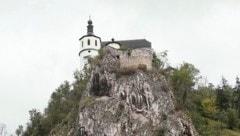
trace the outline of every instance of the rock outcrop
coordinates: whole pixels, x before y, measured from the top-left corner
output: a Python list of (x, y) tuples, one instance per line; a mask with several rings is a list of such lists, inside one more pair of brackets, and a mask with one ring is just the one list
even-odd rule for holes
[(175, 99), (172, 92), (169, 88), (164, 77), (141, 67), (134, 69), (121, 69), (120, 66), (119, 56), (123, 51), (112, 49), (109, 46), (104, 49), (104, 55), (93, 70), (86, 89), (83, 94), (82, 98), (80, 102), (79, 112), (76, 135), (85, 136), (160, 136), (196, 136), (198, 135), (189, 117), (181, 111), (176, 110), (175, 103)]

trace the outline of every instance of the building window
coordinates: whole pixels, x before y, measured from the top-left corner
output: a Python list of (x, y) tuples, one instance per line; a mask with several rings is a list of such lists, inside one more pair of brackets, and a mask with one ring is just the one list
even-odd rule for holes
[(88, 39), (88, 45), (90, 45), (90, 39)]
[(97, 46), (97, 40), (95, 40), (95, 46)]
[(82, 48), (83, 46), (83, 40), (82, 42)]

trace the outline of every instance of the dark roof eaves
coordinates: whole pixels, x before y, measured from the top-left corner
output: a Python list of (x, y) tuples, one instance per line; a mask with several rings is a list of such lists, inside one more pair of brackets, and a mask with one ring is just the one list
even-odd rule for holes
[(87, 37), (92, 36), (97, 38), (100, 39), (101, 42), (101, 38), (95, 35), (91, 34), (86, 34), (88, 35), (85, 35), (80, 38), (79, 37), (79, 41), (85, 37)]
[[(151, 48), (152, 46), (151, 47), (151, 42), (150, 42), (145, 39), (135, 39), (133, 40), (124, 40), (114, 41), (115, 42), (121, 43), (120, 44), (121, 46), (125, 46), (125, 47), (133, 49), (142, 48)], [(101, 42), (101, 46), (103, 47), (107, 45), (113, 41), (102, 41), (104, 42)]]

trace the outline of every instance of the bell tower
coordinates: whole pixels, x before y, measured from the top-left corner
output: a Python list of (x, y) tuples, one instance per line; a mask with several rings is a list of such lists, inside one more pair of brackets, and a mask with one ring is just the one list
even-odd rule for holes
[(101, 38), (95, 35), (94, 36), (93, 27), (93, 23), (91, 19), (92, 18), (89, 18), (87, 28), (87, 34), (83, 36), (79, 39), (80, 43), (80, 49), (79, 53), (80, 61), (80, 70), (81, 72), (86, 64), (87, 66), (88, 60), (88, 58), (92, 58), (98, 55), (98, 51), (101, 47)]

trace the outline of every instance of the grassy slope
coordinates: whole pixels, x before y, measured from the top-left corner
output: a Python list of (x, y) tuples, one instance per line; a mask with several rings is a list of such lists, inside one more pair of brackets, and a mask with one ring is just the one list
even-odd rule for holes
[[(239, 129), (233, 130), (227, 129), (226, 124), (223, 124), (222, 136), (240, 136), (240, 130)], [(220, 126), (220, 122), (215, 121), (211, 119), (208, 119), (208, 121), (209, 125), (215, 128), (219, 128)]]

